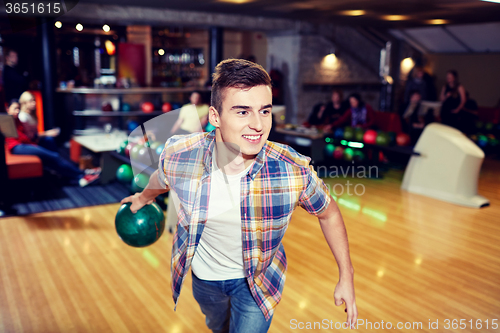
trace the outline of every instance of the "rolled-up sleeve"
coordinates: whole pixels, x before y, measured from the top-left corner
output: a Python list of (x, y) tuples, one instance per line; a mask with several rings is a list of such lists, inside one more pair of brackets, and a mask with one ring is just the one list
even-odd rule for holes
[(318, 177), (312, 166), (309, 166), (307, 170), (307, 184), (305, 184), (305, 188), (300, 197), (299, 202), (299, 206), (303, 207), (307, 212), (316, 216), (322, 213), (328, 206), (331, 200), (330, 192), (323, 180)]

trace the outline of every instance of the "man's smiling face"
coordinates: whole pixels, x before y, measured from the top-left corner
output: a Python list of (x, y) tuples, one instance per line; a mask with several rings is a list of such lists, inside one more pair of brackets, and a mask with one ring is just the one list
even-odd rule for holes
[(253, 160), (260, 151), (268, 138), (272, 123), (272, 98), (271, 87), (264, 85), (260, 85), (250, 88), (236, 88), (234, 87), (226, 88), (223, 93), (222, 112), (218, 112), (212, 106), (210, 109), (210, 123), (217, 128), (216, 135), (216, 141), (219, 142), (231, 143), (234, 148), (240, 150), (243, 158), (246, 160)]

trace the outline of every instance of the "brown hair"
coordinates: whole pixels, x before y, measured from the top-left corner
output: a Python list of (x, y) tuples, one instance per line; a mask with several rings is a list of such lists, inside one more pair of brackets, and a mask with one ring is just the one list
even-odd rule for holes
[(213, 74), (213, 79), (211, 97), (211, 104), (221, 115), (222, 107), (222, 101), (224, 97), (224, 90), (227, 88), (241, 88), (239, 89), (251, 88), (255, 86), (263, 85), (271, 87), (271, 79), (269, 75), (262, 66), (246, 60), (240, 59), (227, 59), (222, 61), (215, 67), (215, 71)]

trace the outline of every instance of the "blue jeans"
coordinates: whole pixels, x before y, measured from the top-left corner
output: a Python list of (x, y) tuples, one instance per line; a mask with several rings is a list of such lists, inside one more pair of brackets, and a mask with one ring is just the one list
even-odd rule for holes
[(29, 144), (19, 144), (12, 148), (11, 153), (19, 155), (33, 155), (37, 156), (41, 159), (43, 166), (48, 168), (54, 171), (60, 175), (66, 177), (74, 179), (78, 179), (82, 177), (84, 173), (70, 162), (64, 159), (56, 152), (47, 149), (40, 146)]
[(57, 146), (53, 137), (40, 137), (38, 140), (38, 144), (39, 146), (47, 149), (54, 152), (58, 152)]
[(270, 326), (272, 318), (267, 321), (262, 312), (257, 305), (251, 293), (247, 282), (245, 278), (220, 281), (212, 281), (200, 280), (192, 273), (193, 284), (192, 284), (194, 297), (199, 304), (202, 312), (206, 317), (206, 325), (215, 333), (231, 332), (229, 333), (263, 333), (267, 332)]

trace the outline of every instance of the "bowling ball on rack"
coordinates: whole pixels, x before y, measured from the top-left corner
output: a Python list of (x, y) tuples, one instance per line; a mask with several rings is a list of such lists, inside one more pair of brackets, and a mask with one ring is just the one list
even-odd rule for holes
[(130, 165), (126, 164), (122, 164), (117, 170), (116, 173), (116, 177), (120, 182), (127, 183), (131, 182), (134, 177), (132, 169)]
[(129, 156), (131, 160), (138, 161), (139, 152), (143, 147), (142, 145), (136, 144), (131, 149), (129, 153)]
[(146, 187), (149, 182), (149, 176), (146, 175), (142, 173), (138, 174), (137, 174), (131, 182), (131, 192), (133, 193), (140, 192)]
[(118, 153), (122, 155), (125, 155), (125, 150), (128, 144), (128, 141), (126, 140), (122, 142), (117, 150)]
[(141, 105), (141, 110), (145, 113), (152, 113), (154, 111), (154, 107), (153, 103), (149, 102), (143, 102)]
[(484, 135), (478, 135), (478, 141), (477, 143), (479, 147), (484, 148), (488, 145), (488, 138)]
[(363, 142), (363, 139), (365, 131), (361, 128), (356, 128), (354, 134), (354, 140), (358, 142)]
[(398, 133), (396, 137), (396, 142), (398, 146), (406, 146), (410, 145), (411, 141), (410, 137), (408, 134), (404, 133)]
[(335, 150), (335, 146), (332, 144), (330, 143), (325, 145), (325, 155), (331, 157), (332, 157)]
[(102, 108), (101, 109), (102, 111), (109, 112), (113, 111), (112, 105), (108, 102), (106, 102), (102, 104)]
[(124, 152), (127, 157), (130, 157), (130, 152), (132, 148), (137, 144), (133, 142), (128, 142), (128, 144), (127, 144)]
[(159, 157), (162, 153), (164, 148), (164, 145), (161, 145), (157, 147), (156, 149), (156, 153)]
[(148, 246), (157, 241), (162, 234), (165, 228), (165, 220), (163, 211), (158, 204), (154, 203), (145, 206), (140, 209), (134, 214), (130, 209), (131, 203), (124, 203), (119, 209), (115, 218), (115, 228), (120, 238), (128, 245), (135, 247), (143, 247)]
[(354, 137), (354, 132), (353, 128), (348, 126), (344, 128), (344, 139), (348, 140), (352, 140)]
[(343, 153), (343, 159), (349, 162), (353, 160), (354, 152), (352, 148), (346, 148)]
[(334, 151), (333, 156), (335, 159), (340, 160), (343, 158), (344, 150), (344, 148), (339, 146), (340, 147), (336, 147)]
[(368, 144), (374, 144), (376, 143), (377, 133), (375, 130), (371, 130), (371, 129), (365, 132), (363, 137), (363, 141)]
[(130, 104), (126, 103), (123, 103), (122, 106), (122, 111), (125, 112), (130, 112), (131, 110), (131, 108)]
[(163, 146), (164, 145), (160, 142), (158, 141), (154, 141), (150, 143), (150, 147), (151, 151), (156, 152), (156, 150), (159, 146)]
[(353, 156), (353, 160), (356, 162), (363, 162), (365, 158), (365, 156), (362, 150), (356, 149), (358, 150), (354, 150)]
[(376, 144), (381, 146), (385, 146), (389, 145), (390, 139), (387, 133), (383, 132), (379, 132), (376, 139)]
[(491, 122), (489, 122), (485, 124), (485, 130), (488, 131), (492, 131), (494, 128), (494, 124)]
[(493, 135), (489, 135), (488, 137), (488, 141), (489, 145), (493, 147), (497, 147), (499, 144), (500, 143), (498, 139)]
[(127, 128), (129, 132), (131, 132), (135, 130), (136, 128), (140, 126), (138, 122), (132, 120), (127, 123)]
[(337, 128), (334, 133), (334, 137), (337, 139), (342, 139), (344, 136), (344, 130), (341, 128)]
[(154, 151), (151, 152), (151, 156), (150, 153), (150, 149), (151, 148), (144, 146), (138, 151), (137, 161), (143, 164), (150, 166), (154, 164), (154, 160), (152, 154), (154, 154)]
[(172, 104), (168, 102), (164, 102), (166, 103), (163, 103), (162, 108), (162, 112), (166, 113), (167, 112), (171, 111), (173, 108), (172, 109)]

